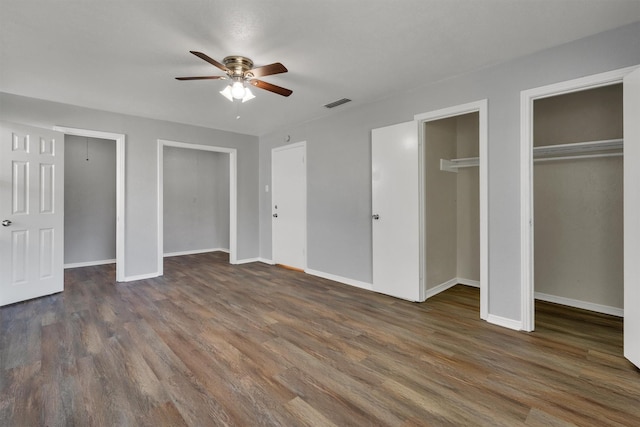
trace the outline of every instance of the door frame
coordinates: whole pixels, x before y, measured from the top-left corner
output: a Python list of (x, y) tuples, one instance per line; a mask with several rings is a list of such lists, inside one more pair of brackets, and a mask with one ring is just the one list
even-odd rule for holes
[[(308, 231), (307, 214), (307, 146), (306, 141), (301, 141), (299, 142), (273, 148), (272, 147), (271, 154), (271, 209), (273, 209), (273, 198), (274, 180), (273, 153), (276, 152), (301, 147), (304, 149), (304, 173), (305, 177), (304, 196), (304, 213), (303, 217), (304, 223), (304, 234), (303, 238), (304, 242), (304, 251), (303, 270), (307, 270), (307, 235)], [(274, 247), (273, 219), (271, 218), (271, 259), (275, 264)]]
[(486, 321), (489, 315), (489, 281), (488, 238), (489, 234), (488, 217), (489, 208), (488, 201), (488, 99), (484, 99), (476, 101), (458, 105), (429, 112), (415, 115), (413, 120), (418, 121), (419, 186), (420, 256), (420, 292), (421, 300), (426, 299), (426, 271), (427, 265), (425, 257), (426, 237), (425, 190), (425, 163), (424, 159), (425, 151), (425, 142), (424, 127), (425, 123), (442, 119), (454, 117), (476, 112), (479, 114), (479, 204), (480, 238), (480, 318)]
[(157, 198), (158, 202), (157, 209), (157, 251), (158, 273), (159, 276), (163, 275), (164, 245), (163, 214), (164, 200), (163, 196), (164, 182), (164, 156), (163, 151), (165, 146), (172, 147), (229, 154), (229, 264), (237, 264), (237, 149), (230, 148), (189, 143), (161, 139), (157, 139), (157, 169), (158, 173), (157, 182)]
[(520, 121), (521, 125), (520, 140), (520, 209), (521, 213), (520, 224), (521, 258), (520, 262), (521, 278), (521, 329), (529, 332), (535, 330), (534, 261), (533, 162), (533, 104), (535, 100), (621, 83), (626, 75), (640, 66), (637, 65), (620, 69), (561, 82), (521, 91), (520, 102)]
[(123, 134), (60, 126), (54, 126), (53, 130), (61, 132), (68, 135), (84, 137), (97, 138), (115, 141), (116, 147), (116, 282), (122, 282), (126, 281), (125, 270), (125, 206), (126, 201), (125, 194), (125, 135)]

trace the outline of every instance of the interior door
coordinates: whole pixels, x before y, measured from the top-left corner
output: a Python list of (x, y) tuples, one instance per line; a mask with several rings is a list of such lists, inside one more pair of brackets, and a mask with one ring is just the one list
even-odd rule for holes
[(272, 258), (275, 263), (289, 267), (302, 270), (306, 269), (306, 170), (305, 159), (306, 147), (305, 143), (299, 143), (277, 148), (272, 150)]
[(420, 297), (419, 270), (419, 181), (418, 128), (414, 121), (372, 130), (372, 211), (373, 261), (373, 289), (378, 292), (413, 301), (418, 301)]
[(63, 291), (63, 190), (64, 134), (57, 132), (18, 124), (0, 123), (0, 220), (3, 224), (0, 228), (0, 306)]
[(624, 98), (624, 223), (624, 356), (640, 368), (640, 262), (640, 198), (640, 154), (640, 67), (625, 77), (623, 82)]

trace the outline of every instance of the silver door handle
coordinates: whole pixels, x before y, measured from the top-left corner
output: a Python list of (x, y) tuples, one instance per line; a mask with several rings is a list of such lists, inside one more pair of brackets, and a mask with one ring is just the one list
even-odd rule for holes
[(277, 212), (276, 214), (275, 212), (272, 216), (275, 218), (279, 217), (278, 216)]
[(377, 214), (373, 214), (372, 216), (373, 220), (379, 220), (379, 215)]
[(2, 223), (2, 225), (6, 227), (11, 225), (12, 223), (12, 221), (8, 220), (3, 220)]

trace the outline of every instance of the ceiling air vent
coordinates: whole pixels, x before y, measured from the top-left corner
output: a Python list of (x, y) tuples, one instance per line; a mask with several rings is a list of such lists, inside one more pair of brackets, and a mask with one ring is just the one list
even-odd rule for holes
[(325, 105), (323, 106), (330, 109), (331, 108), (333, 108), (342, 105), (346, 103), (351, 102), (351, 100), (346, 98), (343, 98)]

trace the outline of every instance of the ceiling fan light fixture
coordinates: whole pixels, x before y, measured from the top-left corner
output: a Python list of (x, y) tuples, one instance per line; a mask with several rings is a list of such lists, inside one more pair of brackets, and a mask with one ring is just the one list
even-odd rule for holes
[(231, 85), (227, 85), (221, 92), (220, 90), (220, 94), (221, 94), (230, 101), (233, 102), (232, 90)]
[(249, 88), (244, 86), (242, 82), (236, 82), (232, 85), (228, 85), (219, 93), (221, 94), (230, 101), (232, 102), (236, 99), (241, 100), (243, 103), (255, 98), (255, 97)]
[(238, 99), (240, 100), (244, 98), (246, 93), (246, 89), (243, 82), (239, 81), (236, 81), (232, 84), (231, 89), (231, 94), (234, 99)]
[(255, 94), (254, 96), (248, 87), (246, 87), (245, 90), (245, 94), (242, 100), (243, 103), (255, 98)]

